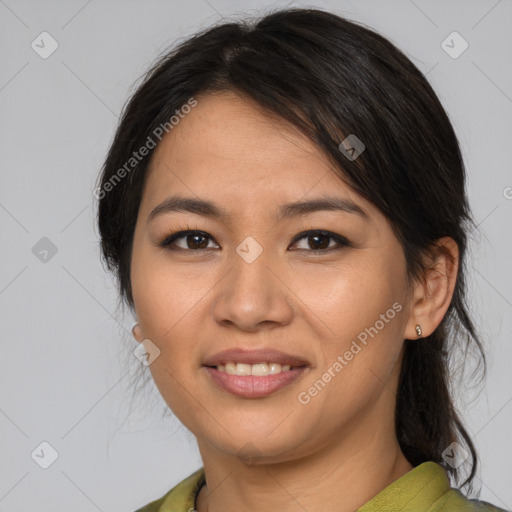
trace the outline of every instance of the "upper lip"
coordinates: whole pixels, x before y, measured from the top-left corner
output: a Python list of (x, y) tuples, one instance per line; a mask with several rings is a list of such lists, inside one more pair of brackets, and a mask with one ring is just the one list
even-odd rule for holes
[(299, 366), (306, 366), (309, 364), (305, 359), (270, 348), (248, 350), (240, 348), (232, 348), (217, 353), (212, 356), (206, 358), (203, 363), (204, 366), (213, 366), (224, 365), (229, 362), (249, 364), (268, 363), (278, 363), (282, 365)]

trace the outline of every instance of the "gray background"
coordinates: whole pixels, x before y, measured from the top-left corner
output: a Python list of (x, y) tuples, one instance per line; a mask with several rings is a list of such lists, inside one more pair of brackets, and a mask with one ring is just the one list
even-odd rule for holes
[[(46, 1), (0, 0), (0, 110), (1, 150), (0, 227), (1, 231), (0, 306), (2, 337), (0, 383), (0, 511), (130, 511), (158, 497), (201, 465), (194, 439), (169, 413), (151, 381), (131, 399), (141, 367), (132, 352), (136, 345), (130, 334), (134, 319), (118, 310), (115, 284), (100, 263), (95, 219), (94, 183), (115, 129), (119, 112), (137, 80), (159, 53), (177, 40), (232, 14), (257, 13), (270, 6), (303, 5), (323, 7), (369, 25), (397, 44), (427, 76), (445, 106), (459, 136), (468, 172), (468, 191), (479, 228), (475, 231), (469, 268), (471, 305), (489, 354), (489, 372), (484, 391), (464, 386), (457, 393), (463, 416), (481, 456), (481, 497), (505, 508), (512, 508), (511, 465), (512, 386), (510, 377), (512, 316), (511, 238), (512, 200), (511, 143), (512, 127), (512, 4), (510, 0), (452, 1), (399, 0), (290, 2), (210, 0), (165, 1)], [(59, 43), (56, 52), (44, 59), (30, 45), (45, 30)], [(449, 55), (440, 44), (455, 30), (470, 44), (457, 59)], [(36, 450), (46, 440), (59, 454), (49, 469), (42, 469), (31, 456), (35, 449), (40, 461), (50, 456), (49, 449)], [(454, 41), (452, 52), (461, 48), (461, 41)]]

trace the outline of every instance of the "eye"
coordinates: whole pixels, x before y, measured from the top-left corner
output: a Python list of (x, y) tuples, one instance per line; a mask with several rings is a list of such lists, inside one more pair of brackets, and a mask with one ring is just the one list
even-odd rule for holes
[[(292, 250), (297, 250), (315, 253), (315, 254), (328, 252), (345, 247), (351, 246), (350, 242), (344, 237), (328, 231), (322, 230), (310, 230), (299, 234), (293, 239), (292, 244), (293, 245), (302, 240), (307, 240), (306, 247), (304, 247)], [(160, 247), (175, 251), (192, 251), (196, 252), (209, 249), (209, 244), (214, 239), (207, 233), (200, 230), (192, 230), (188, 229), (178, 231), (169, 235), (157, 245)], [(331, 241), (335, 242), (334, 246), (331, 245)], [(178, 241), (182, 242), (182, 245), (177, 244)]]
[[(328, 231), (320, 230), (314, 230), (301, 233), (294, 238), (292, 244), (304, 239), (307, 240), (306, 245), (309, 247), (296, 249), (316, 253), (323, 253), (342, 248), (351, 245), (349, 241), (344, 237)], [(331, 240), (335, 242), (334, 246), (329, 245)]]
[[(158, 244), (161, 247), (169, 250), (182, 251), (192, 250), (195, 251), (207, 250), (209, 242), (213, 239), (206, 233), (199, 230), (192, 230), (189, 229), (178, 231), (168, 236)], [(184, 245), (179, 245), (175, 242), (184, 240)]]

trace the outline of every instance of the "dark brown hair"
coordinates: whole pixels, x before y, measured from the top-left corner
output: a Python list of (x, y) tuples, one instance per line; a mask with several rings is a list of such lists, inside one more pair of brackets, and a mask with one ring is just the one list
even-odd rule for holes
[[(446, 315), (434, 333), (420, 342), (406, 341), (396, 402), (396, 434), (403, 453), (414, 467), (425, 461), (439, 462), (455, 479), (460, 478), (457, 469), (446, 463), (442, 453), (456, 440), (471, 452), (471, 472), (462, 485), (469, 485), (476, 472), (477, 456), (474, 446), (455, 409), (451, 394), (448, 356), (457, 348), (474, 348), (485, 372), (485, 355), (469, 315), (465, 294), (466, 251), (469, 228), (474, 226), (466, 197), (464, 164), (454, 130), (446, 113), (425, 77), (401, 51), (385, 38), (360, 24), (321, 10), (296, 8), (275, 11), (253, 21), (228, 22), (205, 30), (189, 38), (167, 53), (150, 69), (126, 106), (98, 182), (98, 219), (103, 257), (109, 269), (117, 274), (120, 296), (133, 309), (130, 269), (133, 235), (152, 149), (147, 157), (126, 166), (135, 153), (192, 98), (208, 92), (232, 90), (253, 99), (264, 109), (289, 121), (310, 138), (334, 163), (342, 179), (373, 204), (386, 216), (403, 247), (410, 279), (421, 277), (426, 270), (424, 256), (440, 237), (449, 236), (457, 243), (460, 255), (459, 270), (453, 298)], [(339, 150), (340, 141), (354, 133), (367, 147), (355, 161)]]

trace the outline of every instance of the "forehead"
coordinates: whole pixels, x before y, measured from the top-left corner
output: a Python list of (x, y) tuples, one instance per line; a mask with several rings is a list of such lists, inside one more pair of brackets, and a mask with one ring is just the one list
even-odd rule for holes
[(149, 168), (143, 203), (155, 203), (173, 192), (213, 199), (221, 203), (243, 210), (277, 202), (283, 203), (303, 198), (337, 194), (365, 205), (368, 210), (373, 207), (341, 180), (339, 171), (335, 171), (332, 162), (304, 135), (283, 119), (268, 113), (251, 100), (231, 92), (224, 92), (219, 94), (208, 94), (197, 97), (197, 104), (164, 136), (154, 152)]

